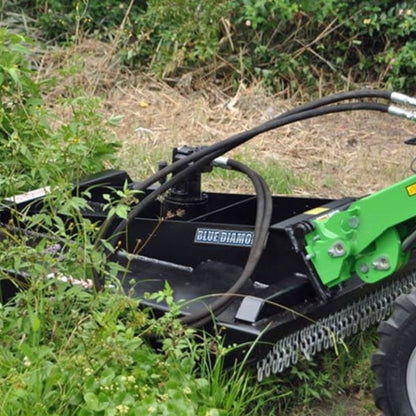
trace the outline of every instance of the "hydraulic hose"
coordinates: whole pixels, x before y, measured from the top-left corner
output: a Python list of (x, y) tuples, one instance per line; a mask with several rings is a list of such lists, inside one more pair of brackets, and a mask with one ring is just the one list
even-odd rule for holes
[[(392, 93), (384, 90), (365, 90), (339, 93), (318, 99), (310, 103), (304, 104), (286, 112), (261, 125), (249, 130), (231, 137), (208, 147), (202, 150), (206, 151), (214, 146), (222, 147), (220, 146), (231, 139), (243, 136), (249, 136), (244, 142), (259, 134), (275, 128), (281, 127), (279, 125), (267, 127), (271, 122), (279, 120), (291, 115), (301, 113), (305, 111), (336, 103), (344, 100), (368, 98), (377, 98), (390, 99)], [(198, 158), (203, 156), (200, 151), (180, 160), (162, 169), (140, 183), (140, 190), (144, 190), (169, 174), (178, 170), (182, 167)], [(256, 133), (257, 129), (262, 131)], [(350, 111), (348, 110), (339, 110), (342, 111)], [(261, 130), (264, 125), (265, 129)], [(250, 135), (253, 131), (254, 135)], [(316, 114), (319, 116), (323, 114)]]
[[(140, 183), (136, 189), (142, 191), (164, 178), (169, 174), (176, 172), (186, 165), (220, 149), (223, 151), (214, 156), (213, 155), (212, 159), (225, 153), (229, 150), (262, 133), (283, 126), (279, 122), (287, 117), (306, 112), (345, 100), (369, 98), (378, 98), (390, 100), (395, 93), (383, 90), (375, 90), (365, 89), (363, 90), (339, 93), (318, 99), (310, 103), (305, 104), (286, 112), (263, 124), (245, 132), (236, 135), (208, 147), (185, 158), (179, 160), (158, 171), (147, 179)], [(95, 248), (98, 248), (100, 239), (108, 239), (107, 231), (110, 227), (112, 221), (109, 220), (104, 223), (96, 240)], [(308, 118), (327, 114), (327, 112), (315, 114), (311, 113), (304, 118), (289, 120), (286, 124)], [(236, 145), (231, 145), (227, 150), (227, 144), (234, 141)], [(337, 111), (350, 111), (347, 109), (340, 109)], [(371, 105), (377, 103), (367, 103)], [(366, 108), (356, 108), (360, 110)], [(127, 223), (131, 221), (128, 218)]]
[(384, 90), (375, 90), (365, 89), (363, 90), (353, 91), (347, 92), (343, 92), (326, 96), (308, 103), (301, 105), (293, 109), (286, 112), (278, 117), (291, 115), (292, 114), (296, 114), (305, 111), (336, 103), (341, 101), (355, 99), (374, 98), (391, 100), (393, 92)]
[[(114, 246), (120, 234), (133, 219), (141, 212), (145, 209), (160, 195), (182, 180), (190, 174), (201, 169), (208, 164), (214, 159), (260, 134), (276, 128), (296, 122), (332, 113), (351, 111), (367, 110), (384, 112), (388, 112), (388, 105), (379, 103), (363, 103), (351, 103), (313, 109), (294, 114), (284, 117), (278, 117), (248, 131), (236, 135), (201, 150), (176, 162), (170, 166), (177, 164), (178, 162), (193, 163), (177, 173), (170, 179), (153, 191), (137, 204), (130, 212), (127, 219), (122, 220), (113, 232), (108, 241)], [(141, 183), (140, 189), (145, 189), (143, 183)], [(102, 235), (101, 239), (109, 236)], [(163, 173), (162, 177), (166, 176)]]
[(232, 299), (232, 295), (239, 291), (252, 275), (259, 261), (267, 240), (269, 226), (271, 221), (272, 213), (272, 197), (268, 186), (262, 177), (249, 167), (237, 161), (228, 159), (227, 164), (231, 169), (241, 172), (246, 175), (251, 181), (254, 187), (257, 198), (257, 205), (254, 232), (254, 241), (244, 268), (240, 276), (231, 288), (218, 299), (201, 311), (181, 318), (181, 322), (185, 324), (191, 324), (197, 327), (202, 326), (211, 319), (211, 315), (214, 315), (227, 306)]
[[(96, 249), (102, 239), (107, 239), (114, 248), (117, 241), (130, 222), (141, 212), (154, 202), (156, 198), (192, 173), (198, 171), (218, 157), (262, 133), (296, 122), (327, 114), (348, 111), (368, 110), (373, 111), (388, 112), (388, 105), (379, 103), (365, 102), (329, 105), (343, 100), (361, 98), (380, 98), (389, 99), (391, 93), (384, 91), (377, 91), (365, 90), (357, 92), (336, 94), (299, 107), (283, 114), (250, 130), (237, 134), (188, 156), (166, 167), (139, 184), (139, 189), (143, 190), (171, 173), (175, 173), (171, 178), (154, 190), (136, 205), (130, 212), (127, 218), (121, 221), (109, 237), (107, 233), (115, 219), (108, 219), (104, 224), (95, 244)], [(255, 238), (247, 262), (241, 275), (234, 285), (222, 296), (211, 304), (208, 308), (196, 313), (182, 318), (183, 323), (199, 326), (211, 319), (211, 313), (216, 313), (227, 305), (231, 295), (239, 290), (252, 274), (260, 258), (266, 239), (272, 211), (272, 199), (267, 185), (261, 177), (249, 168), (238, 162), (230, 161), (231, 167), (244, 173), (252, 180), (258, 199), (255, 229)], [(99, 282), (96, 269), (94, 270), (94, 281)]]

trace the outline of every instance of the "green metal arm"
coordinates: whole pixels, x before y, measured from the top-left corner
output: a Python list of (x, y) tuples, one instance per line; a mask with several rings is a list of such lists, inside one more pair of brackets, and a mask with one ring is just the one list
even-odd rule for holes
[(402, 250), (402, 240), (413, 231), (416, 226), (416, 175), (354, 202), (344, 211), (332, 212), (314, 220), (314, 231), (306, 235), (306, 247), (307, 257), (313, 264), (323, 284), (329, 287), (334, 286), (350, 278), (355, 272), (364, 282), (374, 283), (387, 277), (406, 264), (410, 255)]

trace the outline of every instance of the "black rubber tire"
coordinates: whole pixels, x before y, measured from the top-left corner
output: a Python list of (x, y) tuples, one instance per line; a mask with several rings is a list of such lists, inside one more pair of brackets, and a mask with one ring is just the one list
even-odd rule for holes
[[(387, 416), (415, 416), (416, 412), (415, 406), (416, 392), (416, 374), (414, 374), (415, 383), (408, 383), (407, 376), (409, 360), (414, 364), (416, 355), (416, 288), (411, 293), (402, 295), (395, 301), (391, 317), (379, 325), (378, 332), (380, 336), (379, 349), (372, 357), (371, 366), (376, 375), (377, 385), (374, 391), (374, 399), (377, 407)], [(409, 388), (413, 399), (413, 408), (409, 396)]]

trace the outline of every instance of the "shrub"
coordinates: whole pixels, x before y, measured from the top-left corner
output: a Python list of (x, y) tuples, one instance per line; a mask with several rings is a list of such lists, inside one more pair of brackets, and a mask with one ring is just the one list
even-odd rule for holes
[(319, 82), (324, 89), (326, 82), (340, 81), (365, 82), (386, 82), (390, 87), (410, 89), (414, 88), (414, 79), (409, 72), (412, 53), (412, 36), (415, 32), (413, 3), (382, 0), (376, 2), (362, 1), (296, 1), (260, 1), (246, 0), (234, 20), (238, 27), (238, 32), (244, 33), (242, 42), (247, 52), (244, 62), (250, 72), (280, 89), (288, 86), (293, 93), (301, 85), (315, 87)]
[[(374, 2), (320, 0), (316, 1), (262, 0), (190, 2), (175, 0), (168, 5), (162, 0), (149, 0), (146, 12), (132, 16), (133, 23), (121, 51), (127, 63), (144, 66), (160, 75), (179, 75), (205, 65), (209, 71), (221, 68), (216, 75), (232, 76), (236, 81), (257, 79), (263, 81), (275, 90), (287, 90), (293, 93), (299, 88), (310, 88), (325, 87), (326, 83), (365, 82), (383, 82), (390, 87), (411, 90), (416, 86), (413, 74), (415, 67), (413, 37), (416, 32), (414, 3), (406, 1), (401, 3), (385, 0)], [(224, 72), (224, 64), (228, 65), (228, 70)]]
[[(137, 302), (120, 294), (105, 292), (96, 296), (76, 286), (72, 286), (52, 280), (48, 281), (43, 280), (40, 285), (18, 295), (13, 305), (5, 305), (0, 308), (0, 318), (2, 349), (2, 360), (0, 364), (0, 392), (2, 399), (0, 409), (2, 414), (25, 415), (29, 414), (44, 415), (152, 415), (226, 415), (257, 414), (249, 411), (249, 405), (257, 395), (257, 388), (246, 389), (249, 377), (239, 372), (239, 379), (234, 380), (231, 374), (216, 374), (213, 380), (211, 370), (198, 375), (195, 370), (201, 359), (207, 356), (209, 345), (213, 340), (207, 339), (205, 344), (192, 342), (192, 332), (174, 324), (155, 320), (139, 310)], [(167, 335), (159, 353), (151, 347), (145, 336), (148, 332), (163, 332)], [(232, 401), (228, 393), (234, 393)]]
[(32, 188), (46, 185), (59, 178), (69, 181), (80, 175), (95, 172), (103, 168), (103, 161), (114, 159), (117, 145), (109, 134), (108, 123), (98, 111), (98, 99), (81, 97), (68, 100), (65, 104), (72, 114), (71, 121), (53, 129), (51, 122), (55, 117), (44, 102), (41, 95), (41, 85), (33, 81), (34, 74), (29, 68), (28, 59), (29, 55), (26, 45), (28, 40), (20, 35), (9, 33), (4, 29), (0, 29), (0, 87), (2, 92), (0, 111), (0, 191), (3, 196), (17, 193)]
[[(101, 1), (91, 0), (69, 0), (65, 1), (53, 0), (15, 0), (13, 6), (13, 10), (21, 10), (37, 21), (37, 25), (42, 31), (44, 40), (62, 41), (66, 42), (81, 34), (97, 34), (104, 37), (110, 31), (119, 27), (128, 11), (130, 1), (106, 0)], [(131, 13), (136, 14), (141, 13), (146, 4), (146, 0), (134, 0), (131, 5)]]
[(292, 93), (304, 87), (314, 89), (345, 82), (372, 82), (383, 83), (390, 87), (411, 90), (415, 88), (415, 48), (414, 43), (416, 11), (412, 1), (397, 2), (390, 0), (367, 1), (303, 0), (224, 0), (216, 1), (152, 0), (129, 3), (116, 1), (76, 0), (61, 2), (54, 0), (16, 0), (14, 6), (19, 7), (36, 20), (46, 39), (67, 40), (83, 34), (92, 34), (117, 41), (122, 59), (128, 65), (145, 68), (161, 76), (177, 77), (200, 67), (212, 74), (239, 82), (244, 81), (261, 80), (275, 90), (286, 90)]
[(133, 17), (134, 23), (130, 33), (131, 37), (122, 51), (125, 61), (130, 64), (145, 64), (153, 71), (162, 76), (170, 75), (183, 72), (184, 68), (190, 70), (201, 65), (207, 65), (214, 59), (221, 47), (222, 39), (221, 33), (232, 8), (229, 0), (209, 0), (204, 2), (180, 0), (173, 0), (167, 5), (165, 0), (148, 0), (146, 14), (139, 14)]

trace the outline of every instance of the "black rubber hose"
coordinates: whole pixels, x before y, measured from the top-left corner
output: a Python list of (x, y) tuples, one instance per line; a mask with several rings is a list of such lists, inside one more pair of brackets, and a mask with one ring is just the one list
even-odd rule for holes
[(299, 106), (282, 114), (284, 116), (295, 114), (305, 111), (336, 103), (341, 101), (355, 99), (374, 98), (385, 99), (390, 101), (392, 92), (384, 90), (377, 90), (363, 89), (363, 90), (344, 92), (334, 94), (317, 99), (313, 101)]
[[(114, 231), (108, 242), (114, 246), (119, 236), (127, 226), (140, 212), (146, 208), (161, 194), (193, 172), (200, 170), (214, 159), (219, 156), (262, 133), (294, 122), (332, 113), (348, 111), (367, 110), (387, 112), (389, 107), (385, 104), (375, 103), (350, 103), (326, 107), (319, 107), (290, 114), (277, 117), (261, 125), (250, 130), (236, 135), (201, 150), (173, 164), (154, 175), (148, 180), (141, 184), (141, 189), (146, 189), (146, 187), (163, 177), (170, 172), (174, 172), (184, 165), (193, 162), (147, 196), (135, 207), (131, 211), (126, 219), (121, 221)], [(211, 304), (210, 310), (206, 310), (198, 314), (191, 315), (184, 318), (184, 323), (197, 322), (199, 325), (209, 319), (210, 313), (217, 310), (226, 304), (228, 297), (225, 295), (212, 305)], [(230, 291), (238, 290), (250, 276), (249, 270), (254, 270), (256, 263), (255, 259), (261, 254), (257, 254), (250, 255), (245, 268), (240, 279), (233, 286)], [(94, 246), (97, 248), (101, 238), (105, 238), (105, 233), (114, 220), (109, 219), (104, 226), (102, 231)], [(93, 273), (95, 282), (101, 282), (98, 276), (98, 272), (94, 269)], [(101, 283), (96, 286), (99, 290)], [(268, 223), (265, 228), (267, 234)], [(258, 238), (262, 238), (260, 234)]]
[[(384, 112), (388, 112), (388, 105), (379, 103), (349, 103), (332, 106), (313, 109), (290, 115), (286, 117), (273, 119), (261, 125), (250, 130), (236, 135), (201, 150), (169, 166), (172, 166), (179, 162), (193, 163), (177, 173), (170, 179), (153, 191), (137, 204), (130, 212), (127, 218), (121, 221), (114, 231), (112, 237), (107, 241), (114, 246), (116, 241), (120, 234), (126, 227), (139, 213), (145, 209), (160, 195), (185, 178), (190, 174), (201, 169), (217, 157), (242, 144), (260, 134), (276, 128), (296, 122), (332, 113), (351, 111), (367, 110)], [(108, 236), (102, 235), (101, 238), (108, 238)]]
[[(315, 109), (323, 107), (343, 100), (369, 98), (375, 98), (390, 99), (392, 93), (388, 91), (363, 89), (365, 90), (346, 92), (331, 95), (300, 106), (294, 109), (284, 113), (265, 123), (252, 129), (236, 135), (203, 149), (171, 164), (157, 172), (139, 184), (137, 190), (144, 190), (158, 181), (166, 177), (168, 174), (176, 172), (186, 165), (205, 156), (210, 153), (223, 148), (223, 152), (217, 153), (220, 155), (260, 134), (269, 130), (277, 128), (295, 121), (299, 121), (305, 119), (329, 113), (324, 111), (315, 115), (309, 112)], [(107, 231), (111, 229), (111, 225), (116, 218), (105, 220), (98, 236), (94, 248), (97, 249), (100, 240), (109, 238)], [(305, 112), (309, 113), (303, 118), (293, 120), (283, 124), (278, 123), (288, 117)], [(236, 141), (236, 145), (227, 146), (230, 142)], [(349, 111), (347, 108), (339, 111)], [(131, 221), (131, 219), (127, 219), (127, 223)], [(388, 110), (378, 110), (382, 112)], [(367, 103), (370, 104), (379, 104), (377, 103)], [(365, 108), (355, 108), (358, 109), (367, 109)], [(133, 217), (138, 214), (132, 214)], [(360, 103), (352, 103), (360, 105)]]
[[(390, 99), (392, 92), (381, 90), (363, 90), (334, 94), (297, 107), (282, 114), (252, 129), (236, 135), (201, 150), (201, 152), (196, 153), (175, 162), (162, 169), (147, 179), (140, 183), (140, 190), (144, 190), (169, 174), (178, 170), (187, 164), (195, 160), (201, 155), (202, 150), (206, 152), (214, 146), (218, 146), (230, 140), (235, 139), (241, 136), (250, 136), (247, 140), (263, 132), (279, 127), (279, 125), (268, 127), (268, 125), (274, 121), (280, 120), (288, 116), (311, 110), (341, 101), (353, 99), (372, 98), (377, 98)], [(254, 132), (254, 136), (250, 134)], [(255, 132), (261, 130), (259, 133)], [(318, 116), (323, 114), (317, 114)]]
[(257, 202), (256, 217), (254, 231), (254, 240), (251, 248), (244, 268), (240, 276), (231, 288), (219, 298), (206, 308), (197, 313), (180, 318), (183, 324), (191, 324), (196, 327), (200, 327), (211, 320), (212, 315), (218, 314), (222, 310), (233, 300), (232, 295), (239, 291), (252, 275), (260, 259), (267, 240), (268, 232), (272, 214), (272, 207), (273, 203), (271, 194), (267, 184), (261, 176), (249, 167), (237, 161), (228, 159), (227, 165), (233, 169), (244, 174), (250, 179), (253, 184), (257, 198)]

